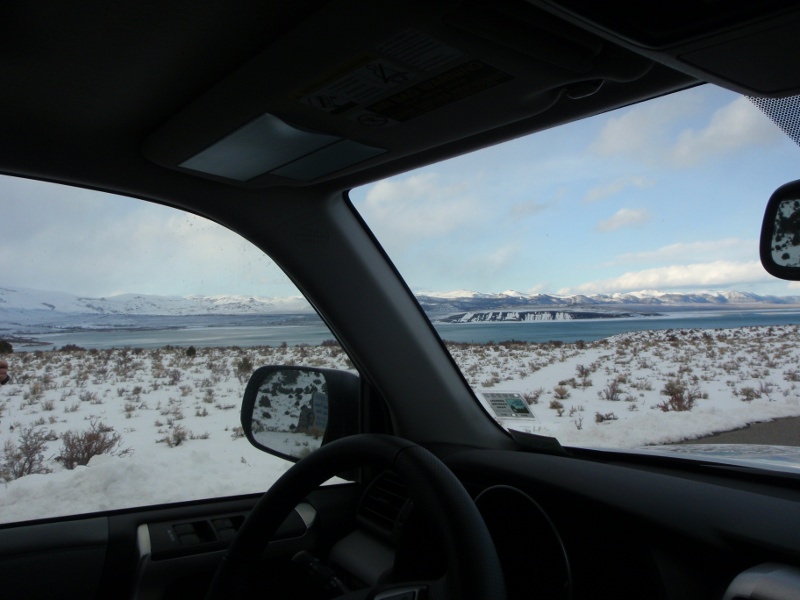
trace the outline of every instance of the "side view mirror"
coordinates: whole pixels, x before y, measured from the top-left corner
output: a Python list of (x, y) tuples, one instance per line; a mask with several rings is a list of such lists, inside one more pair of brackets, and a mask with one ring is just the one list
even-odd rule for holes
[(761, 262), (767, 272), (779, 278), (787, 280), (800, 280), (800, 179), (786, 184), (777, 189), (770, 198), (766, 209), (761, 231), (760, 252)]
[(245, 389), (241, 412), (241, 423), (245, 434), (250, 443), (259, 449), (292, 461), (297, 461), (326, 443), (358, 432), (358, 411), (360, 392), (360, 380), (358, 375), (343, 371), (311, 367), (289, 366), (266, 366), (258, 369), (253, 373)]

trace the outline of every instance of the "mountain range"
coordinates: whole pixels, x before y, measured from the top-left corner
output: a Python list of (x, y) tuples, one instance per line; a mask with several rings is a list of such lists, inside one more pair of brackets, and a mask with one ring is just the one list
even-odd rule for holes
[(462, 290), (447, 293), (421, 292), (415, 295), (425, 311), (429, 313), (451, 313), (463, 311), (481, 311), (503, 309), (553, 308), (608, 309), (623, 307), (634, 307), (654, 309), (669, 307), (701, 307), (746, 306), (756, 307), (800, 305), (800, 296), (762, 296), (748, 292), (730, 291), (710, 291), (686, 293), (664, 292), (649, 290), (625, 293), (586, 295), (574, 295), (524, 294), (510, 290), (497, 294), (488, 294)]
[[(302, 296), (275, 297), (231, 295), (193, 296), (168, 296), (137, 294), (123, 294), (105, 297), (89, 297), (54, 291), (47, 291), (5, 286), (0, 288), (0, 314), (34, 311), (69, 314), (120, 315), (162, 315), (167, 316), (297, 314), (312, 313), (313, 309)], [(425, 311), (434, 314), (510, 309), (514, 310), (544, 308), (612, 309), (616, 307), (673, 307), (774, 306), (800, 305), (800, 296), (761, 296), (753, 293), (734, 291), (712, 291), (685, 293), (663, 292), (649, 290), (627, 293), (584, 295), (525, 294), (509, 290), (501, 293), (482, 293), (465, 290), (448, 292), (420, 292), (415, 295)]]

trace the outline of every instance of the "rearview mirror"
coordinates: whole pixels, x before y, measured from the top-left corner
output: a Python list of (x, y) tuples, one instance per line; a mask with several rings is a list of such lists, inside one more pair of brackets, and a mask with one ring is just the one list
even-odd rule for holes
[(358, 376), (348, 372), (329, 369), (293, 366), (268, 366), (260, 368), (253, 373), (245, 390), (241, 413), (241, 421), (244, 433), (252, 445), (264, 451), (294, 461), (299, 460), (324, 444), (336, 439), (357, 433), (360, 381)]
[(769, 200), (762, 225), (760, 248), (760, 255), (762, 264), (769, 273), (779, 278), (789, 280), (800, 280), (800, 180), (783, 185), (777, 189)]

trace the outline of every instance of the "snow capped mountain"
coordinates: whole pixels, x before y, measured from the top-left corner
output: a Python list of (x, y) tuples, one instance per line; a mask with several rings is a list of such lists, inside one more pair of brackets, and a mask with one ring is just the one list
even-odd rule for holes
[(527, 297), (526, 295), (516, 291), (512, 290), (507, 290), (503, 292), (502, 291), (500, 295), (511, 297)]
[[(197, 295), (184, 297), (137, 294), (125, 294), (96, 298), (78, 296), (66, 293), (4, 286), (0, 288), (0, 319), (20, 314), (81, 315), (149, 315), (160, 316), (313, 314), (313, 309), (302, 296), (272, 297), (229, 295), (201, 296)], [(667, 306), (706, 307), (730, 305), (766, 306), (783, 305), (800, 305), (800, 296), (760, 296), (749, 292), (727, 291), (711, 291), (687, 293), (678, 293), (644, 290), (636, 292), (592, 295), (573, 295), (525, 294), (511, 290), (500, 293), (484, 293), (467, 290), (458, 290), (449, 292), (421, 292), (416, 295), (425, 312), (442, 315), (450, 313), (547, 308), (609, 308), (634, 305), (652, 307)]]
[(586, 295), (578, 294), (574, 295), (524, 294), (508, 291), (498, 294), (480, 294), (473, 292), (421, 293), (416, 296), (424, 309), (430, 313), (451, 313), (465, 311), (487, 311), (501, 309), (513, 309), (547, 307), (581, 307), (610, 308), (616, 306), (679, 307), (714, 307), (747, 305), (751, 306), (800, 305), (800, 296), (760, 296), (749, 292), (727, 291), (704, 291), (687, 293), (664, 292), (653, 290), (643, 290), (638, 292)]
[(445, 299), (481, 298), (496, 298), (502, 296), (502, 294), (489, 294), (477, 292), (469, 290), (454, 290), (456, 291), (442, 292), (429, 292), (425, 291), (416, 293), (417, 297), (423, 296), (427, 297)]
[(184, 297), (135, 294), (126, 294), (97, 298), (82, 297), (60, 292), (45, 291), (20, 288), (0, 287), (0, 311), (50, 311), (55, 313), (109, 315), (170, 315), (245, 314), (281, 314), (310, 313), (314, 311), (302, 296), (280, 298), (247, 296), (190, 296)]

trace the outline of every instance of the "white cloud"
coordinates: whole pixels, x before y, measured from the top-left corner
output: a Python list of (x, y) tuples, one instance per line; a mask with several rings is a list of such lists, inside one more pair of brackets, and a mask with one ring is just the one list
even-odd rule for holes
[(552, 206), (553, 204), (533, 201), (516, 204), (512, 206), (509, 213), (511, 217), (515, 219), (529, 217), (540, 213), (546, 210)]
[(552, 286), (551, 286), (550, 282), (543, 282), (535, 285), (526, 289), (525, 292), (526, 294), (533, 295), (542, 293), (546, 293), (550, 290)]
[(638, 225), (646, 221), (650, 218), (650, 214), (647, 210), (641, 209), (634, 209), (622, 208), (610, 218), (599, 222), (596, 227), (596, 231), (604, 232), (613, 231), (625, 227), (629, 227)]
[(714, 261), (714, 262), (667, 266), (626, 273), (616, 278), (582, 284), (576, 287), (560, 290), (559, 293), (602, 293), (625, 292), (647, 289), (667, 290), (672, 289), (727, 286), (737, 284), (771, 281), (773, 278), (764, 270), (759, 261), (736, 262), (728, 261)]
[(611, 182), (599, 185), (592, 188), (584, 195), (583, 202), (594, 202), (617, 194), (628, 188), (633, 187), (643, 188), (652, 186), (656, 183), (655, 180), (639, 176), (630, 176), (617, 179)]
[(425, 173), (398, 179), (378, 181), (367, 191), (361, 211), (364, 218), (382, 241), (390, 240), (405, 245), (413, 239), (441, 237), (471, 222), (479, 222), (484, 214), (483, 208), (469, 192), (470, 186), (462, 180), (456, 183), (445, 183), (436, 173)]
[(627, 156), (647, 160), (648, 158), (658, 160), (663, 146), (663, 140), (670, 126), (692, 113), (697, 103), (693, 96), (685, 94), (681, 96), (673, 96), (666, 102), (653, 101), (638, 105), (609, 118), (596, 139), (589, 147), (589, 151), (600, 156)]
[(711, 157), (733, 153), (743, 147), (762, 146), (781, 140), (784, 136), (780, 129), (766, 117), (763, 113), (744, 97), (740, 97), (714, 112), (708, 125), (701, 130), (687, 129), (678, 134), (676, 142), (670, 151), (670, 161), (679, 166), (692, 166), (706, 161)]
[(668, 262), (730, 260), (734, 258), (745, 260), (758, 253), (758, 241), (734, 238), (720, 240), (670, 244), (651, 251), (620, 254), (609, 265), (642, 262)]
[(467, 272), (474, 274), (492, 276), (506, 269), (519, 254), (519, 245), (515, 243), (510, 243), (498, 247), (491, 252), (477, 256), (469, 260), (463, 265), (467, 267)]
[(172, 294), (258, 293), (288, 295), (296, 294), (296, 289), (275, 264), (255, 246), (223, 227), (203, 218), (159, 205), (70, 187), (6, 178), (0, 180), (4, 194), (0, 201), (0, 211), (10, 225), (0, 239), (0, 262), (5, 265), (2, 281), (9, 285), (101, 296), (122, 292)]
[(699, 97), (684, 95), (678, 102), (672, 97), (669, 102), (655, 101), (636, 106), (618, 116), (609, 119), (596, 139), (589, 145), (589, 151), (600, 156), (624, 156), (650, 164), (688, 167), (697, 165), (717, 156), (734, 153), (740, 149), (771, 144), (784, 138), (783, 133), (759, 110), (745, 98), (740, 96), (713, 112), (704, 127), (675, 130), (679, 122), (694, 113)]

